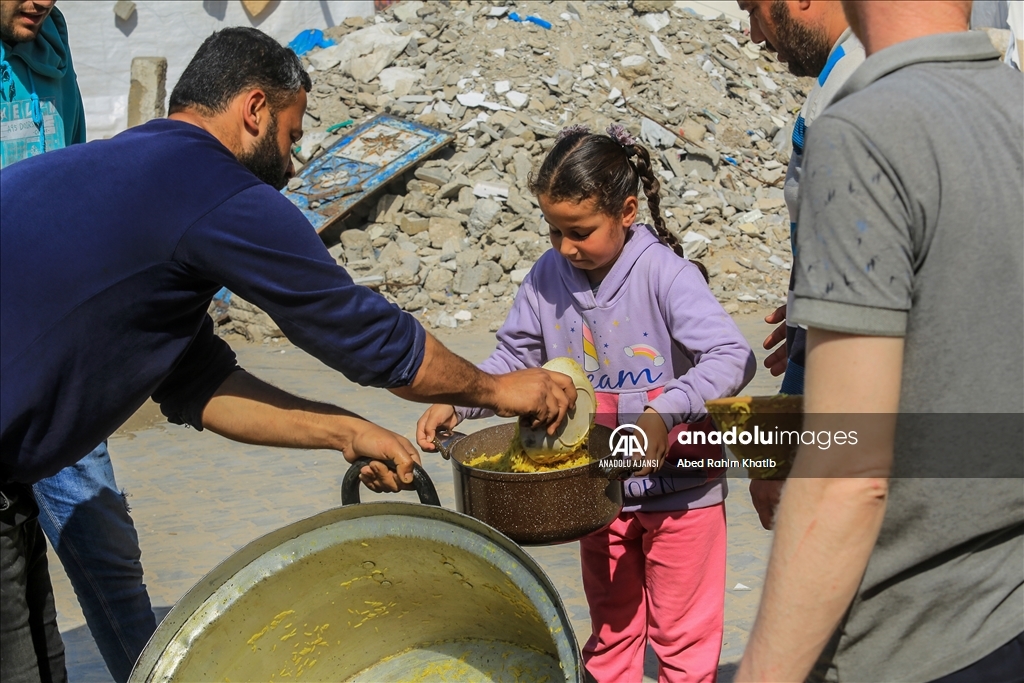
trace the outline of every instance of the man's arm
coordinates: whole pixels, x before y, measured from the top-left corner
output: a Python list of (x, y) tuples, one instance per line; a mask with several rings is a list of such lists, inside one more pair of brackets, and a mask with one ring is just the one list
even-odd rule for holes
[(395, 491), (412, 483), (412, 464), (419, 461), (418, 452), (407, 439), (374, 424), (351, 412), (335, 406), (303, 399), (276, 388), (243, 371), (236, 371), (229, 375), (209, 400), (202, 412), (202, 423), (205, 428), (235, 441), (276, 447), (338, 450), (350, 462), (359, 457), (396, 461), (399, 479), (384, 466), (363, 468), (361, 479), (374, 489)]
[(174, 258), (268, 312), (292, 343), (360, 385), (389, 388), (404, 399), (430, 403), (453, 403), (489, 408), (503, 416), (526, 415), (554, 430), (576, 398), (571, 383), (565, 377), (536, 369), (495, 377), (487, 375), (443, 347), (412, 317), (367, 288), (355, 284), (343, 268), (339, 267), (298, 209), (268, 185), (257, 185), (244, 189), (194, 225), (180, 241)]
[(413, 380), (408, 386), (391, 388), (392, 393), (406, 400), (422, 402), (477, 406), (491, 409), (503, 417), (525, 415), (532, 419), (532, 426), (549, 425), (549, 432), (553, 434), (570, 408), (575, 404), (576, 392), (571, 379), (565, 375), (537, 368), (530, 368), (502, 375), (489, 375), (450, 351), (428, 332), (426, 340), (423, 360)]
[(802, 445), (782, 496), (763, 599), (736, 681), (803, 681), (853, 599), (878, 536), (884, 514), (900, 392), (903, 351), (903, 338), (854, 336), (811, 328), (808, 332), (807, 374), (804, 430), (842, 429), (841, 422), (857, 432), (858, 444), (824, 449)]

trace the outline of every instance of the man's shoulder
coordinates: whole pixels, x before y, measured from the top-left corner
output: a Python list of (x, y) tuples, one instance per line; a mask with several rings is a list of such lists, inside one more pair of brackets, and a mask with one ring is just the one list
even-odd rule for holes
[(88, 145), (99, 156), (111, 156), (123, 159), (122, 163), (133, 164), (166, 182), (185, 185), (206, 184), (219, 188), (254, 185), (259, 182), (222, 143), (209, 133), (195, 125), (171, 119), (156, 119), (118, 134), (109, 140)]
[(1024, 94), (1024, 80), (1014, 70), (995, 63), (985, 70), (971, 64), (972, 70), (953, 75), (956, 62), (924, 62), (903, 67), (846, 95), (831, 104), (819, 117), (819, 123), (829, 119), (854, 127), (877, 144), (888, 142), (905, 146), (916, 140), (937, 135), (951, 135), (966, 121), (976, 120), (980, 117), (992, 120), (1003, 118), (1010, 120), (1021, 118), (1020, 95)]

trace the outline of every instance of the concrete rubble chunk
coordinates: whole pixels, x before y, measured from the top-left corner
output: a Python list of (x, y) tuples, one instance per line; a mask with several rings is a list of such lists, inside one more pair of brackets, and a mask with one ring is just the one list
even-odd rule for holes
[(426, 276), (423, 287), (426, 292), (441, 292), (445, 291), (450, 287), (454, 277), (452, 273), (444, 268), (433, 268)]
[(464, 157), (463, 161), (465, 171), (473, 171), (488, 155), (486, 150), (478, 148), (471, 148), (464, 152)]
[(459, 252), (456, 256), (455, 261), (458, 268), (463, 270), (467, 270), (475, 266), (482, 256), (482, 250), (478, 248), (472, 248)]
[(472, 236), (477, 237), (494, 224), (501, 210), (501, 205), (489, 198), (480, 198), (476, 202), (472, 211), (469, 217), (468, 226)]
[(532, 160), (529, 155), (524, 152), (518, 152), (513, 155), (512, 161), (513, 165), (513, 171), (519, 184), (524, 185), (533, 169), (534, 165)]
[(340, 242), (344, 249), (346, 255), (349, 260), (356, 260), (373, 256), (374, 251), (368, 234), (364, 230), (358, 229), (350, 229), (341, 233)]
[(528, 268), (524, 268), (522, 269), (518, 269), (511, 271), (510, 276), (511, 283), (515, 285), (520, 285), (524, 280), (531, 270)]
[(633, 0), (631, 4), (634, 11), (639, 14), (647, 13), (662, 12), (667, 11), (675, 5), (674, 0)]
[[(429, 295), (422, 291), (416, 291), (409, 302), (402, 305), (402, 308), (407, 311), (413, 311), (424, 310), (431, 302)], [(406, 290), (411, 292), (412, 290)]]
[(450, 328), (455, 329), (458, 325), (458, 320), (454, 318), (454, 316), (442, 310), (427, 318), (433, 328)]
[(639, 21), (639, 23), (653, 33), (657, 33), (671, 23), (668, 11), (657, 13), (649, 13), (642, 15)]
[(514, 90), (505, 93), (505, 97), (514, 108), (521, 109), (528, 103), (530, 99), (529, 95)]
[(443, 266), (447, 266), (447, 262), (455, 263), (456, 256), (463, 251), (463, 242), (469, 242), (464, 237), (463, 239), (449, 238), (443, 244), (441, 248), (440, 260)]
[(700, 123), (688, 117), (683, 123), (682, 130), (685, 139), (699, 144), (703, 142), (704, 137), (707, 133), (706, 127)]
[(410, 22), (416, 19), (418, 11), (426, 5), (420, 0), (406, 0), (397, 4), (393, 10), (394, 16), (401, 21), (406, 22)]
[(506, 206), (519, 216), (528, 217), (532, 217), (535, 211), (535, 209), (531, 202), (520, 195), (518, 191), (514, 191), (510, 190), (509, 196), (506, 202)]
[(669, 148), (676, 146), (677, 137), (660, 125), (645, 117), (641, 121), (641, 136), (648, 146), (652, 148), (662, 147)]
[(766, 91), (770, 92), (774, 92), (778, 90), (778, 87), (775, 83), (770, 77), (765, 74), (758, 75), (758, 80), (761, 85)]
[(424, 216), (428, 215), (433, 207), (433, 200), (423, 192), (414, 190), (409, 192), (404, 198), (402, 209), (406, 212), (411, 212)]
[(633, 80), (641, 76), (645, 76), (651, 74), (651, 64), (643, 55), (630, 55), (625, 57), (621, 61), (621, 73), (625, 78)]
[(451, 173), (444, 168), (434, 167), (421, 167), (416, 168), (414, 173), (415, 177), (419, 179), (437, 186), (441, 187), (448, 183), (451, 179)]
[(429, 229), (429, 219), (415, 214), (403, 214), (399, 224), (403, 232), (410, 236), (423, 232)]
[(130, 0), (118, 0), (114, 5), (113, 9), (114, 13), (118, 19), (126, 23), (136, 11), (136, 4)]
[(460, 189), (459, 192), (456, 207), (457, 212), (468, 216), (472, 212), (475, 207), (477, 198), (471, 188), (467, 186)]
[(382, 70), (378, 75), (379, 88), (381, 92), (386, 93), (394, 92), (401, 84), (405, 84), (406, 91), (413, 84), (418, 82), (425, 77), (425, 71), (421, 70), (415, 70), (404, 67), (389, 67)]
[(460, 268), (456, 273), (453, 281), (452, 290), (457, 294), (470, 294), (475, 293), (484, 283), (483, 278), (488, 276), (490, 272), (486, 269), (478, 266), (474, 266), (464, 269)]
[(410, 36), (402, 36), (395, 33), (393, 24), (381, 23), (349, 33), (336, 44), (313, 53), (309, 57), (309, 61), (319, 71), (325, 71), (334, 67), (364, 83), (369, 83), (400, 54), (404, 51), (410, 40)]
[(507, 198), (509, 194), (509, 186), (503, 183), (491, 182), (478, 182), (473, 187), (473, 193), (476, 197), (485, 198), (494, 197)]
[(521, 258), (521, 254), (515, 245), (509, 244), (502, 247), (499, 265), (506, 271), (510, 271)]
[[(165, 104), (167, 96), (166, 89), (167, 59), (163, 57), (134, 57), (131, 63), (131, 78), (128, 98), (127, 125), (133, 127), (156, 118), (163, 118), (166, 114)], [(132, 5), (132, 12), (134, 12), (134, 3), (127, 3)]]
[(672, 55), (658, 37), (653, 33), (648, 36), (648, 40), (656, 54), (663, 59), (668, 60), (672, 59)]
[(444, 248), (449, 240), (455, 239), (457, 243), (466, 238), (465, 230), (459, 222), (451, 219), (434, 217), (429, 220), (429, 226), (430, 246), (434, 248)]
[(466, 175), (458, 174), (448, 182), (441, 186), (436, 196), (442, 199), (449, 199), (458, 196), (461, 190), (471, 186), (471, 182)]

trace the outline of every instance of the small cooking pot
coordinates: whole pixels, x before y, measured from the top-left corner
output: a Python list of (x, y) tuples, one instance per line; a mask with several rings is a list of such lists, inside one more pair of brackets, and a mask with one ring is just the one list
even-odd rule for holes
[(609, 456), (611, 429), (596, 424), (589, 433), (587, 449), (594, 462), (573, 468), (534, 473), (498, 472), (465, 466), (464, 462), (482, 454), (495, 455), (505, 451), (515, 437), (515, 423), (510, 423), (484, 429), (468, 436), (455, 432), (443, 434), (434, 441), (442, 455), (453, 463), (456, 509), (485, 523), (522, 545), (545, 545), (574, 541), (609, 525), (621, 511), (623, 499), (621, 473), (603, 469), (598, 460)]

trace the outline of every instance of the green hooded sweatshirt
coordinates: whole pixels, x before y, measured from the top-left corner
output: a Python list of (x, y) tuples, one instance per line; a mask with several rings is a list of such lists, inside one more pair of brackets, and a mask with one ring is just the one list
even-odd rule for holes
[(58, 9), (53, 8), (34, 41), (12, 45), (0, 40), (0, 168), (31, 156), (85, 141), (85, 122), (81, 96), (71, 58), (66, 20)]

